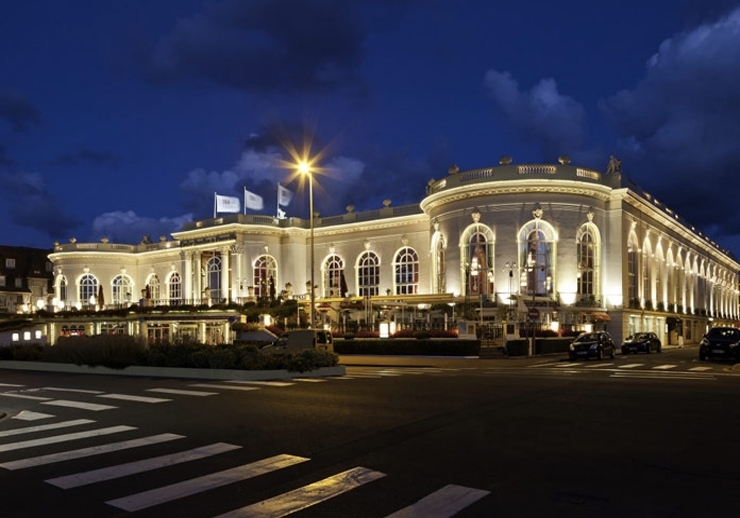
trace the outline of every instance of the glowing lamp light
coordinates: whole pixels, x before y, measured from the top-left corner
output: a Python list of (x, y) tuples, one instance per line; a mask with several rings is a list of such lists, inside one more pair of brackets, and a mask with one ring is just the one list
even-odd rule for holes
[(389, 338), (390, 334), (390, 324), (387, 322), (381, 322), (379, 325), (379, 334), (380, 338)]

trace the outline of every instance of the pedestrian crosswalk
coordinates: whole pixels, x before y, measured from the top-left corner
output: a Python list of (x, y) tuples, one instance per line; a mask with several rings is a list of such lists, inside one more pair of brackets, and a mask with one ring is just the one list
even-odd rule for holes
[(581, 372), (596, 372), (601, 371), (608, 372), (612, 378), (625, 379), (698, 380), (717, 380), (716, 375), (727, 373), (724, 365), (701, 365), (697, 366), (692, 362), (655, 364), (638, 362), (628, 363), (622, 363), (618, 361), (600, 362), (545, 361), (524, 367), (527, 369), (574, 374)]
[[(208, 498), (208, 492), (221, 488), (234, 488), (230, 501), (242, 500), (241, 506), (234, 504), (234, 509), (203, 515), (212, 518), (256, 517), (281, 517), (309, 508), (324, 505), (330, 500), (386, 477), (395, 476), (366, 466), (356, 466), (327, 473), (325, 468), (302, 471), (299, 475), (290, 469), (302, 464), (310, 464), (313, 460), (305, 456), (286, 453), (249, 459), (254, 454), (243, 445), (220, 442), (191, 447), (192, 440), (180, 434), (164, 433), (146, 436), (136, 427), (123, 424), (101, 428), (93, 419), (61, 420), (54, 416), (43, 417), (50, 423), (25, 425), (24, 419), (31, 417), (31, 411), (0, 423), (0, 469), (12, 472), (47, 466), (43, 471), (43, 482), (67, 492), (101, 483), (100, 490), (91, 493), (100, 503), (129, 513), (156, 507), (159, 513), (170, 516), (167, 505), (176, 505), (180, 499)], [(491, 491), (448, 483), (442, 487), (430, 487), (428, 494), (419, 500), (412, 496), (387, 518), (404, 518), (421, 517), (442, 518), (451, 517), (489, 495)], [(284, 489), (256, 498), (244, 488), (254, 479), (279, 472), (284, 474)], [(202, 463), (221, 455), (228, 468), (218, 463), (204, 465), (199, 471), (168, 471), (165, 477), (143, 477), (148, 473), (178, 465)], [(100, 439), (105, 436), (125, 433), (139, 436), (78, 448), (66, 448), (74, 441)], [(181, 443), (185, 447), (159, 455), (156, 445)], [(95, 458), (95, 468), (79, 470), (75, 461), (84, 458)], [(357, 513), (352, 512), (352, 501), (341, 503), (346, 513), (359, 515), (362, 507), (359, 496)], [(34, 448), (42, 449), (42, 453), (18, 458), (17, 452), (24, 450), (32, 452)], [(112, 455), (127, 449), (129, 461), (120, 464), (120, 456)], [(71, 428), (82, 428), (70, 434), (61, 431)], [(403, 487), (403, 480), (395, 480), (396, 487)], [(2, 457), (15, 452), (14, 458), (6, 459)], [(133, 484), (129, 484), (135, 477), (141, 477)], [(58, 449), (49, 454), (49, 447)], [(142, 482), (153, 486), (143, 488)], [(289, 483), (294, 477), (298, 484)], [(125, 491), (134, 486), (136, 491)]]

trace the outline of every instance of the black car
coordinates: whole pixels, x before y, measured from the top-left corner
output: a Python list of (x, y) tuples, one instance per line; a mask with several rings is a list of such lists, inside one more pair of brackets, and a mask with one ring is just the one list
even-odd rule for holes
[(701, 361), (713, 358), (718, 358), (740, 360), (740, 329), (732, 327), (714, 327), (705, 334), (700, 344), (699, 355)]
[(615, 346), (610, 335), (605, 331), (581, 333), (570, 345), (569, 350), (569, 357), (571, 361), (583, 358), (587, 359), (592, 358), (601, 359), (607, 355), (614, 359), (615, 353)]
[(627, 337), (621, 346), (621, 351), (623, 355), (633, 353), (644, 352), (648, 353), (655, 352), (661, 352), (662, 346), (661, 341), (654, 332), (639, 332)]

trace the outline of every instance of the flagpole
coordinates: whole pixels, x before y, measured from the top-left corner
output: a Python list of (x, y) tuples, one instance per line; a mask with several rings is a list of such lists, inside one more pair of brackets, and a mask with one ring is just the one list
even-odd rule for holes
[(243, 187), (244, 195), (244, 215), (246, 215), (247, 205), (247, 192), (246, 187)]
[(277, 182), (278, 186), (277, 192), (276, 209), (276, 214), (278, 218), (280, 215), (280, 190), (280, 184), (281, 183)]
[(214, 192), (214, 213), (213, 217), (215, 220), (217, 213), (217, 192)]

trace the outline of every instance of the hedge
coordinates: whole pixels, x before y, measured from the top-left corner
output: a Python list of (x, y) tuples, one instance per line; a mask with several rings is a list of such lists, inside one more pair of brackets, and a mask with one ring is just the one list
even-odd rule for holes
[(0, 348), (0, 360), (40, 361), (90, 366), (102, 366), (115, 369), (124, 369), (129, 366), (148, 366), (215, 369), (263, 370), (286, 370), (290, 372), (304, 372), (323, 367), (332, 367), (338, 365), (339, 358), (335, 353), (312, 349), (279, 353), (262, 352), (257, 344), (224, 344), (212, 346), (192, 341), (184, 341), (173, 343), (158, 342), (149, 344), (135, 337), (124, 335), (92, 335), (94, 336), (61, 337), (56, 345), (20, 345)]

